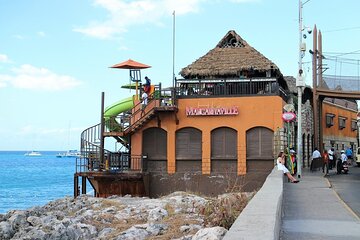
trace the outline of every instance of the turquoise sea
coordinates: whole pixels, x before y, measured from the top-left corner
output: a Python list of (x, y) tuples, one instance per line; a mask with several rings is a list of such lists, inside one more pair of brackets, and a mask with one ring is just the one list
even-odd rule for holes
[(75, 170), (75, 158), (57, 158), (56, 155), (60, 152), (52, 151), (40, 151), (41, 156), (25, 156), (26, 151), (0, 151), (0, 213), (5, 213), (10, 210), (18, 209), (21, 210), (36, 206), (41, 206), (52, 200), (69, 196), (73, 196), (73, 178)]

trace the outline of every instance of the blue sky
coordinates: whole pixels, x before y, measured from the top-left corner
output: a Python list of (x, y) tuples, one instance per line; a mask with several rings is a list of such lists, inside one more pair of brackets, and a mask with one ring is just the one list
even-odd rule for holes
[[(110, 0), (0, 0), (0, 137), (0, 150), (63, 150), (79, 148), (81, 131), (100, 122), (100, 107), (101, 92), (105, 91), (105, 105), (107, 106), (134, 93), (119, 87), (129, 81), (128, 70), (112, 69), (108, 67), (130, 58), (152, 66), (152, 68), (143, 70), (142, 74), (150, 77), (153, 83), (161, 82), (165, 86), (170, 86), (172, 82), (173, 56), (173, 11), (175, 10), (176, 39), (175, 50), (175, 73), (205, 54), (214, 47), (229, 30), (234, 30), (252, 46), (276, 64), (284, 75), (296, 76), (298, 65), (298, 0), (136, 0), (132, 1)], [(356, 0), (311, 0), (304, 5), (303, 11), (304, 25), (313, 28), (314, 24), (323, 32), (323, 51), (334, 53), (356, 52), (351, 58), (359, 58), (360, 40), (360, 1)], [(304, 58), (304, 70), (309, 71), (308, 82), (311, 77), (311, 64), (305, 62), (310, 60), (308, 53)], [(305, 40), (309, 49), (312, 44), (312, 35)]]

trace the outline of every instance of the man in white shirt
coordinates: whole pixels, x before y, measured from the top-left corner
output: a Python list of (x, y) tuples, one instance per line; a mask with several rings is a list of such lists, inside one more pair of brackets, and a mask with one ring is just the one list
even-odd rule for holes
[(148, 102), (148, 95), (145, 91), (142, 93), (141, 100), (142, 100), (141, 105), (141, 112), (142, 110), (141, 115), (141, 117), (144, 113), (144, 111), (146, 106)]
[(322, 165), (321, 154), (317, 147), (315, 147), (315, 148), (312, 155), (312, 160), (310, 168), (311, 171), (314, 171), (316, 167), (317, 168), (320, 168)]
[(337, 166), (337, 174), (341, 174), (343, 169), (343, 166), (344, 162), (346, 163), (348, 159), (346, 155), (344, 150), (341, 150), (341, 160), (338, 161)]
[(334, 154), (334, 148), (330, 148), (328, 151), (329, 161), (329, 169), (331, 170), (333, 166), (335, 166), (334, 156), (335, 152)]
[(322, 157), (321, 156), (320, 152), (319, 152), (318, 148), (315, 147), (314, 152), (313, 151), (312, 157), (313, 159), (318, 158)]

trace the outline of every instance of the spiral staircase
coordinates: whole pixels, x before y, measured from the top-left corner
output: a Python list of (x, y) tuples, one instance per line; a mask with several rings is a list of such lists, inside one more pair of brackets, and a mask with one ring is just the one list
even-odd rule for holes
[[(131, 135), (140, 129), (149, 122), (158, 116), (159, 113), (164, 111), (171, 112), (177, 111), (177, 107), (172, 105), (163, 104), (170, 101), (166, 99), (171, 97), (162, 97), (161, 90), (159, 86), (149, 97), (148, 103), (143, 111), (139, 101), (130, 111), (122, 113), (115, 117), (107, 118), (102, 117), (102, 122), (88, 128), (81, 133), (81, 142), (80, 146), (81, 156), (76, 161), (76, 172), (74, 176), (74, 196), (79, 196), (79, 177), (82, 177), (82, 194), (86, 194), (86, 180), (87, 178), (95, 191), (95, 196), (106, 197), (114, 194), (119, 195), (129, 194), (136, 195), (146, 195), (146, 170), (144, 166), (143, 156), (131, 154)], [(104, 148), (105, 138), (111, 137), (123, 146), (120, 151), (111, 151)]]

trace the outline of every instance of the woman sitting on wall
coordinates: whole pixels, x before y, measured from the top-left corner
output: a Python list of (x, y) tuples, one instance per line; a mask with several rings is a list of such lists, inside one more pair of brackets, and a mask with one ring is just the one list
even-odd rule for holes
[(283, 171), (283, 173), (287, 175), (288, 179), (293, 183), (297, 183), (300, 181), (298, 180), (290, 174), (289, 170), (285, 167), (285, 156), (284, 152), (280, 151), (278, 155), (277, 162), (278, 171), (279, 170)]

